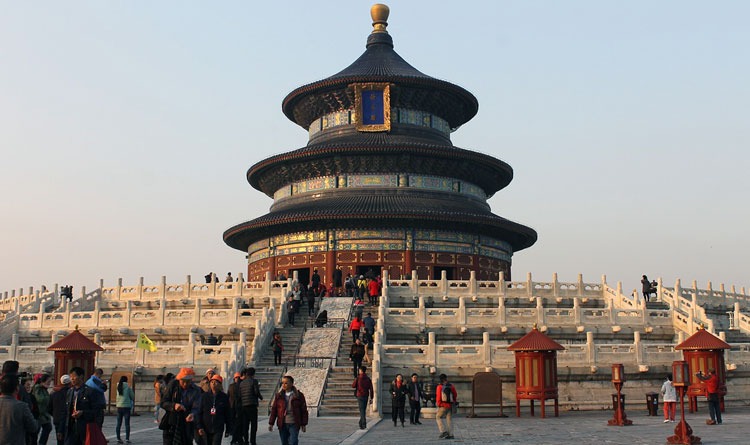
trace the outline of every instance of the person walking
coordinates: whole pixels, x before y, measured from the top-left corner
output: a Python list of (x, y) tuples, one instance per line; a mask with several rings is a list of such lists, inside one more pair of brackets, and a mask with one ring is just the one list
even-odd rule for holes
[(46, 374), (42, 374), (37, 380), (31, 391), (32, 396), (35, 398), (39, 412), (38, 422), (41, 428), (41, 433), (37, 443), (40, 445), (46, 445), (48, 441), (49, 435), (52, 429), (52, 417), (50, 413), (50, 397), (49, 388), (52, 382), (52, 378)]
[(373, 340), (373, 336), (376, 323), (370, 312), (368, 312), (367, 315), (363, 320), (363, 324), (365, 332), (365, 341), (364, 343), (368, 344), (372, 344)]
[(190, 445), (194, 437), (194, 428), (195, 420), (199, 413), (200, 399), (202, 393), (199, 387), (194, 384), (195, 373), (192, 368), (181, 368), (174, 380), (169, 383), (165, 394), (162, 398), (161, 408), (168, 412), (160, 423), (159, 428), (163, 430), (163, 445), (173, 445), (177, 444)]
[(289, 325), (293, 327), (294, 327), (296, 309), (296, 305), (294, 299), (293, 301), (293, 296), (289, 295), (286, 305), (288, 320)]
[(650, 295), (652, 292), (651, 284), (646, 275), (642, 275), (642, 281), (641, 279), (642, 287), (642, 292), (645, 302), (649, 302)]
[(242, 442), (241, 439), (242, 436), (240, 428), (242, 421), (242, 416), (241, 414), (242, 410), (239, 390), (239, 386), (242, 381), (242, 373), (236, 372), (233, 377), (233, 382), (229, 385), (227, 393), (229, 405), (232, 428), (231, 434), (232, 436), (231, 445), (236, 445)]
[[(239, 390), (242, 424), (240, 428), (240, 436), (243, 444), (256, 445), (256, 441), (258, 422), (258, 411), (259, 401), (263, 399), (259, 386), (258, 380), (254, 378), (256, 371), (254, 367), (245, 369), (245, 378), (241, 382), (239, 386)], [(248, 426), (250, 428), (249, 441), (248, 438)]]
[(389, 391), (391, 394), (391, 415), (393, 418), (393, 427), (397, 426), (396, 421), (396, 416), (401, 422), (401, 427), (404, 428), (404, 407), (406, 404), (406, 397), (407, 393), (406, 384), (404, 381), (404, 377), (400, 374), (396, 374), (396, 380), (392, 381)]
[(222, 390), (223, 379), (220, 375), (216, 374), (211, 377), (210, 384), (210, 391), (202, 394), (199, 406), (199, 414), (196, 418), (196, 423), (199, 437), (203, 438), (205, 445), (221, 445), (222, 439), (222, 434), (226, 431), (223, 437), (228, 437), (232, 426), (230, 413), (228, 396)]
[(154, 410), (154, 423), (158, 423), (159, 407), (161, 400), (161, 395), (163, 391), (164, 385), (164, 376), (160, 374), (155, 378), (154, 385), (154, 401), (155, 405)]
[(378, 305), (378, 300), (380, 295), (381, 287), (380, 282), (376, 279), (372, 279), (369, 284), (369, 304), (374, 306)]
[(17, 375), (8, 373), (3, 375), (0, 379), (0, 444), (6, 445), (26, 445), (26, 437), (30, 435), (35, 435), (39, 430), (39, 425), (33, 416), (27, 404), (16, 399), (19, 392), (19, 383)]
[(65, 409), (66, 411), (65, 399), (69, 388), (71, 380), (69, 375), (65, 374), (60, 379), (61, 386), (55, 389), (55, 390), (51, 395), (49, 408), (52, 415), (52, 420), (55, 430), (57, 445), (64, 445), (64, 437), (62, 431), (62, 425), (65, 419)]
[(713, 368), (709, 368), (709, 374), (705, 375), (700, 371), (695, 375), (701, 380), (706, 381), (706, 389), (709, 408), (710, 420), (706, 420), (706, 424), (711, 425), (718, 424), (722, 424), (719, 396), (718, 392), (719, 388), (719, 380), (715, 370)]
[(342, 294), (343, 282), (342, 283), (343, 272), (339, 264), (333, 272), (333, 286), (335, 289), (335, 296), (339, 298)]
[(364, 303), (361, 298), (357, 298), (354, 303), (353, 306), (353, 311), (354, 315), (358, 318), (362, 318), (363, 313), (364, 309)]
[(273, 401), (269, 418), (269, 431), (272, 431), (275, 422), (277, 425), (282, 445), (298, 445), (298, 438), (300, 430), (305, 433), (308, 422), (308, 411), (304, 395), (294, 385), (294, 379), (288, 375), (283, 377), (280, 391), (277, 392)]
[(98, 397), (95, 390), (84, 384), (85, 377), (85, 373), (83, 369), (79, 367), (74, 367), (70, 369), (69, 375), (71, 379), (71, 387), (66, 394), (65, 403), (66, 408), (62, 429), (65, 445), (85, 445), (88, 423), (96, 423), (96, 416), (101, 408), (95, 401)]
[(672, 382), (672, 378), (671, 374), (668, 374), (665, 381), (662, 386), (660, 391), (663, 399), (664, 423), (675, 422), (675, 416), (677, 396)]
[[(453, 407), (457, 399), (457, 393), (454, 386), (449, 383), (446, 375), (442, 373), (439, 377), (440, 383), (436, 389), (437, 408), (436, 417), (436, 422), (440, 431), (440, 438), (453, 439), (451, 419)], [(445, 417), (445, 422), (442, 421)]]
[(356, 388), (355, 395), (357, 399), (360, 417), (359, 422), (359, 429), (366, 429), (367, 425), (366, 412), (368, 401), (374, 399), (374, 391), (371, 379), (366, 375), (366, 366), (361, 366), (359, 369), (359, 373), (352, 385), (353, 388)]
[(310, 317), (315, 315), (315, 292), (311, 289), (309, 289), (306, 294), (307, 295), (308, 311), (308, 316)]
[(353, 372), (355, 380), (358, 376), (359, 370), (362, 365), (362, 361), (365, 354), (365, 346), (361, 342), (360, 338), (356, 338), (354, 343), (351, 347), (349, 357), (353, 364)]
[(128, 377), (124, 375), (120, 377), (117, 387), (116, 405), (117, 411), (116, 436), (118, 444), (122, 444), (121, 435), (121, 428), (124, 419), (125, 427), (125, 442), (129, 444), (130, 442), (130, 417), (135, 397), (133, 389), (127, 384)]
[(281, 359), (283, 348), (282, 340), (280, 333), (274, 331), (274, 334), (270, 344), (273, 350), (274, 356), (274, 365), (281, 365), (282, 362)]
[(363, 323), (360, 317), (355, 317), (350, 324), (349, 329), (349, 330), (352, 334), (352, 341), (354, 342), (359, 338), (360, 332), (361, 327), (362, 329)]
[(410, 424), (422, 424), (419, 420), (421, 409), (421, 404), (423, 397), (423, 390), (417, 374), (413, 373), (411, 376), (411, 380), (407, 386), (410, 409)]

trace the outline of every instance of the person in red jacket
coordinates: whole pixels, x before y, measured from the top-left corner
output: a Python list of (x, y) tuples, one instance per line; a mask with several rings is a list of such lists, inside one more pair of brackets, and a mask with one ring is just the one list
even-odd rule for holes
[(369, 305), (378, 305), (378, 299), (380, 295), (381, 287), (380, 283), (376, 279), (371, 279), (368, 286), (369, 288)]
[(269, 418), (269, 431), (272, 431), (274, 422), (278, 423), (277, 424), (282, 445), (298, 445), (298, 441), (299, 431), (306, 432), (306, 427), (308, 423), (308, 411), (304, 395), (293, 386), (294, 380), (292, 376), (283, 376), (281, 389), (276, 395), (273, 401)]
[[(440, 383), (436, 389), (436, 397), (438, 409), (436, 413), (436, 421), (441, 434), (438, 438), (453, 439), (451, 420), (452, 410), (457, 398), (457, 392), (454, 386), (449, 383), (446, 375), (444, 374), (439, 375)], [(445, 424), (444, 426), (442, 419), (446, 418)]]
[(364, 325), (363, 321), (360, 316), (358, 316), (354, 319), (353, 319), (350, 325), (349, 330), (352, 334), (352, 338), (353, 344), (358, 339), (360, 334), (360, 330), (363, 326)]
[(709, 425), (722, 424), (721, 411), (719, 401), (719, 380), (714, 369), (710, 368), (708, 375), (703, 375), (700, 370), (696, 375), (698, 378), (706, 382), (706, 389), (709, 408), (710, 420), (705, 421)]
[(368, 397), (371, 401), (374, 397), (374, 392), (371, 379), (366, 374), (366, 367), (362, 365), (359, 369), (359, 375), (352, 384), (352, 388), (356, 388), (355, 394), (358, 401), (359, 411), (360, 415), (359, 424), (359, 429), (366, 429), (366, 410), (368, 403)]

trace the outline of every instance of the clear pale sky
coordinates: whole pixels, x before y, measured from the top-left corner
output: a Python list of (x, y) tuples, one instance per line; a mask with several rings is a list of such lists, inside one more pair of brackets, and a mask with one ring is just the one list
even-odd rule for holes
[[(246, 168), (265, 157), (305, 146), (308, 134), (281, 114), (281, 99), (294, 88), (338, 72), (360, 56), (371, 28), (369, 1), (312, 2), (54, 1), (27, 2), (5, 0), (0, 19), (0, 291), (58, 282), (93, 288), (101, 277), (110, 285), (120, 276), (129, 285), (142, 276), (151, 284), (165, 274), (170, 282), (181, 282), (190, 273), (196, 282), (209, 272), (246, 271), (245, 254), (227, 247), (221, 239), (224, 229), (266, 213), (272, 201), (245, 182)], [(391, 0), (389, 27), (397, 52), (417, 69), (468, 88), (481, 102), (478, 115), (452, 135), (454, 145), (491, 154), (511, 164), (516, 179), (489, 201), (495, 213), (537, 229), (540, 238), (534, 246), (513, 256), (513, 278), (522, 280), (529, 271), (541, 282), (558, 271), (560, 280), (572, 281), (582, 272), (586, 281), (622, 280), (626, 289), (637, 287), (641, 273), (673, 284), (676, 279), (750, 286), (750, 199), (750, 56), (750, 3), (743, 1), (702, 2), (692, 1), (448, 2)]]

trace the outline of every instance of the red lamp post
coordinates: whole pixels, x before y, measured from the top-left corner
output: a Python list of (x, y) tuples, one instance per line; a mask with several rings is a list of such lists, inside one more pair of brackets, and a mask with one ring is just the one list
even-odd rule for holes
[(624, 396), (620, 393), (625, 380), (624, 369), (624, 365), (620, 364), (612, 364), (612, 382), (616, 388), (617, 394), (612, 396), (617, 398), (613, 400), (614, 410), (614, 418), (608, 421), (608, 425), (613, 426), (622, 426), (631, 425), (633, 422), (626, 417), (624, 406)]
[(681, 419), (675, 428), (674, 435), (667, 438), (668, 443), (673, 444), (693, 445), (702, 443), (700, 437), (692, 435), (692, 429), (685, 420), (684, 409), (684, 397), (687, 387), (690, 383), (690, 375), (687, 361), (674, 361), (672, 365), (673, 369), (673, 384), (676, 388), (678, 392), (680, 400), (680, 415)]

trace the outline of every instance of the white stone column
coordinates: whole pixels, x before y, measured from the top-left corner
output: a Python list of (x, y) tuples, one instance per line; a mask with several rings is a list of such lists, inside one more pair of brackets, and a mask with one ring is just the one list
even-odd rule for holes
[(201, 321), (201, 319), (200, 315), (202, 304), (202, 300), (199, 298), (195, 300), (195, 304), (193, 318), (193, 322), (194, 326), (199, 326)]
[(457, 314), (456, 319), (456, 323), (459, 327), (463, 327), (467, 325), (467, 321), (465, 301), (466, 297), (462, 296), (459, 299), (459, 305)]
[(192, 288), (191, 275), (186, 275), (186, 281), (184, 285), (183, 294), (184, 298), (190, 299), (192, 294)]
[(483, 362), (486, 367), (491, 365), (491, 350), (490, 337), (489, 332), (485, 331), (482, 333), (483, 339), (482, 346)]
[(582, 314), (580, 305), (580, 301), (578, 297), (574, 297), (576, 298), (573, 298), (573, 309), (574, 321), (577, 327), (581, 322)]
[(440, 288), (443, 294), (446, 295), (448, 294), (448, 290), (447, 275), (447, 271), (443, 270), (441, 272), (440, 284)]
[(586, 331), (586, 337), (587, 357), (589, 365), (594, 365), (597, 363), (596, 350), (594, 339), (594, 334), (590, 331)]
[(506, 299), (502, 296), (498, 298), (498, 313), (497, 311), (498, 322), (501, 326), (505, 325), (506, 321), (506, 311), (504, 299)]
[(536, 305), (537, 319), (537, 323), (540, 328), (545, 325), (545, 317), (543, 304), (542, 299), (541, 297), (536, 297)]
[(527, 276), (526, 284), (527, 296), (529, 298), (533, 297), (533, 288), (532, 273), (528, 271)]
[(581, 297), (583, 297), (585, 291), (584, 286), (583, 276), (582, 274), (578, 274), (577, 281), (577, 295)]
[(137, 297), (140, 301), (142, 299), (143, 295), (143, 285), (144, 279), (143, 277), (139, 277), (139, 279), (137, 287)]
[(416, 317), (416, 321), (418, 326), (427, 326), (427, 310), (426, 312), (424, 297), (420, 296), (418, 299), (418, 307)]
[(636, 362), (639, 365), (644, 364), (643, 349), (643, 345), (641, 341), (640, 331), (634, 331), (633, 336), (634, 334), (634, 347)]
[(507, 287), (504, 276), (504, 272), (500, 270), (499, 274), (498, 285), (499, 289), (498, 290), (498, 294), (501, 298), (505, 296)]
[(470, 278), (469, 291), (471, 296), (476, 296), (477, 294), (478, 288), (476, 276), (476, 271), (472, 270), (471, 272), (470, 270)]
[(429, 366), (438, 366), (438, 350), (435, 335), (435, 333), (431, 331), (432, 332), (428, 332), (428, 336), (427, 359)]
[(554, 272), (552, 278), (552, 286), (553, 298), (557, 298), (559, 295), (559, 289), (558, 276), (557, 272)]

